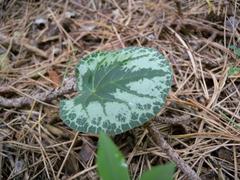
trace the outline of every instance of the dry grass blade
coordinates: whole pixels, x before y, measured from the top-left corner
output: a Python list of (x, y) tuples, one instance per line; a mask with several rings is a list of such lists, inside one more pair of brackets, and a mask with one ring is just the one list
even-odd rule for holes
[(71, 145), (65, 157), (63, 162), (62, 162), (61, 166), (58, 171), (57, 175), (57, 179), (59, 179), (59, 177), (64, 166), (68, 157), (69, 157), (69, 155), (74, 145), (79, 134), (80, 133), (76, 133)]

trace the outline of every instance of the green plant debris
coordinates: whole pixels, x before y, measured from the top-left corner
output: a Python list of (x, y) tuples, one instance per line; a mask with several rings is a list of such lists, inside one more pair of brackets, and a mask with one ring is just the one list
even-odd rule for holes
[(231, 76), (236, 75), (240, 73), (240, 67), (235, 67), (231, 66), (228, 71), (228, 75)]
[(239, 48), (234, 45), (230, 45), (229, 48), (229, 49), (233, 50), (234, 54), (239, 58), (240, 58), (240, 48)]

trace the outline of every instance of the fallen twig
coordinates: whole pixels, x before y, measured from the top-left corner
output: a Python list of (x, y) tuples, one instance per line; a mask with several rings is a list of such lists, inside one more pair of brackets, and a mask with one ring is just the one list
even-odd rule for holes
[[(26, 38), (19, 40), (16, 38), (10, 38), (1, 33), (0, 34), (0, 42), (1, 42), (6, 45), (8, 46), (12, 40), (13, 45), (18, 46), (22, 46), (31, 52), (35, 53), (35, 54), (44, 58), (47, 58), (48, 57), (47, 53), (42, 50), (38, 48), (33, 46), (33, 45), (26, 43), (30, 40), (27, 40)], [(13, 49), (15, 49), (15, 50), (19, 48), (17, 47)]]
[(172, 118), (168, 117), (156, 116), (154, 118), (155, 121), (160, 121), (161, 123), (172, 124), (176, 125), (177, 124), (188, 124), (190, 121), (191, 116), (187, 114), (185, 115), (177, 117), (178, 116), (176, 116)]
[(169, 157), (172, 161), (176, 163), (177, 167), (182, 170), (182, 172), (189, 178), (187, 179), (196, 180), (200, 180), (200, 178), (192, 168), (177, 154), (171, 146), (167, 143), (163, 137), (155, 127), (152, 122), (152, 124), (149, 124), (148, 128), (151, 135), (151, 136), (156, 144), (160, 146), (160, 147)]
[(76, 85), (75, 78), (71, 77), (66, 79), (65, 79), (62, 87), (60, 88), (53, 88), (45, 92), (37, 94), (28, 97), (10, 98), (12, 99), (5, 98), (0, 96), (0, 107), (20, 107), (26, 105), (31, 105), (34, 100), (40, 102), (48, 102), (62, 95), (70, 93), (76, 91)]

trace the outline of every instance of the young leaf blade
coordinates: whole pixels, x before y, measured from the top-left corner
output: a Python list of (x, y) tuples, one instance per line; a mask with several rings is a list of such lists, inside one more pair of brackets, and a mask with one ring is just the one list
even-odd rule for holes
[(100, 134), (99, 143), (99, 147), (97, 155), (97, 168), (101, 179), (106, 180), (118, 180), (120, 179), (125, 180), (129, 180), (128, 168), (123, 156), (116, 146), (111, 140), (105, 133), (101, 132)]
[(150, 170), (146, 172), (142, 175), (141, 180), (172, 180), (173, 178), (173, 174), (175, 169), (175, 165), (172, 163), (167, 163), (169, 164), (154, 167)]

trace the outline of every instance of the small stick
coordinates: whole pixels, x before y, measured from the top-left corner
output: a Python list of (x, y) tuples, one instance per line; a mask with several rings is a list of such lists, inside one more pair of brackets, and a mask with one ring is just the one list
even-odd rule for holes
[(181, 43), (185, 48), (189, 57), (190, 60), (192, 64), (193, 70), (194, 73), (197, 78), (199, 78), (198, 75), (197, 70), (197, 66), (195, 62), (196, 62), (196, 61), (193, 54), (191, 50), (188, 46), (187, 44), (177, 32), (172, 29), (173, 28), (168, 27), (168, 28), (175, 36)]
[[(47, 53), (42, 50), (38, 48), (33, 46), (33, 45), (27, 43), (28, 40), (25, 38), (21, 40), (16, 39), (18, 38), (13, 38), (13, 41), (12, 41), (15, 46), (21, 46), (25, 47), (28, 51), (35, 53), (37, 55), (42, 57), (46, 59), (47, 57), (48, 59), (48, 57)], [(11, 43), (11, 39), (4, 35), (5, 34), (0, 33), (0, 41), (4, 43), (3, 44), (9, 45)], [(18, 48), (14, 48), (15, 50)]]
[(169, 157), (172, 161), (176, 163), (177, 167), (182, 170), (182, 172), (186, 175), (188, 179), (195, 180), (201, 180), (200, 178), (192, 168), (177, 154), (174, 150), (166, 141), (156, 128), (155, 128), (153, 123), (150, 123), (148, 127), (149, 132), (155, 143), (160, 146), (160, 147)]
[(179, 125), (184, 124), (188, 124), (190, 121), (191, 116), (189, 114), (185, 114), (185, 115), (177, 117), (178, 116), (172, 117), (174, 118), (166, 117), (156, 116), (155, 115), (154, 120), (158, 122), (159, 120), (161, 123), (172, 124), (174, 125), (179, 124), (177, 125), (181, 124)]
[(71, 78), (67, 78), (64, 82), (66, 82), (62, 87), (54, 89), (54, 88), (51, 89), (45, 92), (36, 94), (30, 97), (31, 96), (26, 97), (12, 98), (11, 99), (5, 98), (0, 96), (0, 107), (13, 107), (18, 108), (25, 105), (30, 105), (32, 104), (34, 100), (45, 104), (47, 104), (43, 102), (48, 102), (56, 98), (65, 94), (71, 93), (75, 91), (76, 91), (76, 81), (74, 77), (69, 77)]

